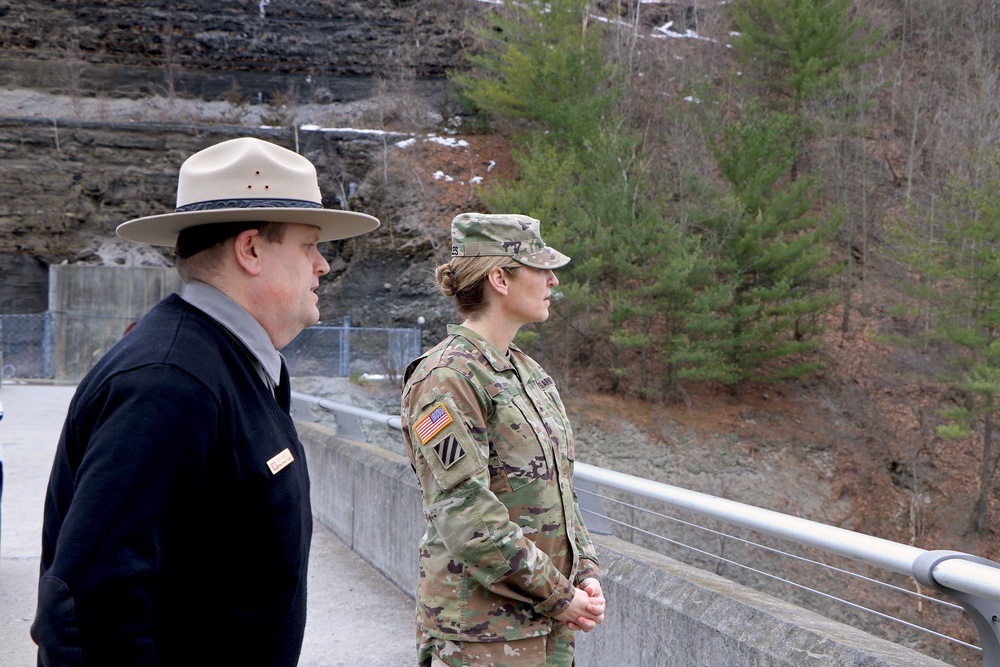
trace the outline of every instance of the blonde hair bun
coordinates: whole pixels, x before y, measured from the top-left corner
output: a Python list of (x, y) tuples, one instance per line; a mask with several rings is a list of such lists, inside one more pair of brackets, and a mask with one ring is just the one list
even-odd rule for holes
[(447, 297), (452, 297), (456, 295), (457, 291), (455, 283), (455, 274), (453, 268), (449, 262), (436, 268), (435, 275), (436, 279), (443, 295)]

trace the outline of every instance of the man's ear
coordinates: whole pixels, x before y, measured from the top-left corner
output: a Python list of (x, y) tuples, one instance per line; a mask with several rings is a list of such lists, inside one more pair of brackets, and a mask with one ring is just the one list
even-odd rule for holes
[(259, 274), (261, 270), (260, 243), (262, 238), (258, 229), (250, 229), (242, 232), (235, 237), (233, 241), (233, 254), (235, 259), (239, 266), (245, 270), (248, 274), (255, 276)]

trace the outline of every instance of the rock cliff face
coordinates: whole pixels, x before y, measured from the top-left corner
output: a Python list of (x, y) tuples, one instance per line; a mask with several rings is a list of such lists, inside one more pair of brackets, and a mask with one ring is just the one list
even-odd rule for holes
[[(326, 317), (350, 316), (355, 323), (370, 326), (413, 326), (418, 314), (427, 317), (431, 336), (451, 314), (425, 298), (430, 293), (423, 279), (444, 255), (428, 227), (426, 198), (412, 193), (426, 186), (412, 179), (392, 180), (411, 167), (388, 166), (395, 141), (442, 129), (451, 115), (445, 70), (461, 64), (466, 13), (482, 8), (481, 3), (428, 0), (337, 2), (332, 0), (184, 1), (175, 2), (0, 0), (0, 193), (0, 275), (0, 312), (35, 312), (46, 309), (47, 266), (61, 262), (169, 265), (170, 252), (123, 243), (114, 237), (114, 226), (130, 218), (173, 209), (178, 165), (193, 152), (229, 137), (252, 135), (298, 150), (318, 166), (325, 205), (372, 212), (384, 222), (380, 230), (359, 240), (342, 242), (329, 249), (332, 270), (321, 291)], [(449, 219), (454, 211), (432, 210)]]
[(312, 0), (178, 0), (173, 2), (6, 0), (0, 1), (0, 83), (69, 93), (141, 96), (168, 92), (217, 100), (236, 80), (244, 91), (262, 97), (294, 87), (303, 101), (331, 102), (368, 97), (372, 78), (403, 62), (410, 66), (420, 81), (441, 80), (447, 68), (459, 63), (462, 28), (466, 12), (475, 10), (476, 3), (435, 0), (358, 1)]

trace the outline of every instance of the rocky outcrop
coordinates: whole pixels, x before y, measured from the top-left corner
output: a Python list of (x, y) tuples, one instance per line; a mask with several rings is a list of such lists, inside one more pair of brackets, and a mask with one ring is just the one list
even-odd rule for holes
[[(329, 250), (332, 269), (320, 292), (337, 312), (367, 326), (413, 326), (418, 314), (434, 321), (451, 316), (421, 302), (429, 293), (423, 279), (434, 264), (435, 245), (417, 241), (421, 212), (400, 209), (421, 199), (407, 196), (385, 180), (387, 152), (403, 136), (381, 131), (419, 108), (425, 130), (429, 117), (440, 121), (449, 115), (446, 70), (461, 64), (466, 13), (482, 10), (482, 3), (435, 0), (353, 1), (313, 0), (176, 0), (171, 2), (0, 0), (0, 131), (0, 191), (8, 195), (0, 199), (0, 269), (4, 290), (0, 312), (36, 312), (45, 308), (49, 265), (60, 263), (170, 265), (170, 251), (128, 244), (115, 238), (114, 226), (130, 218), (173, 209), (178, 167), (187, 156), (213, 143), (238, 136), (256, 136), (302, 152), (318, 167), (325, 205), (373, 212), (383, 220), (383, 229), (360, 240), (344, 241)], [(299, 110), (308, 108), (310, 114), (345, 120), (331, 127), (377, 128), (364, 131), (302, 127), (317, 120)], [(389, 90), (405, 99), (391, 108), (380, 99)], [(32, 96), (12, 98), (27, 91), (58, 103), (39, 104)]]
[(475, 11), (475, 3), (414, 0), (349, 2), (329, 0), (185, 0), (137, 3), (129, 0), (54, 2), (47, 0), (0, 0), (0, 85), (37, 88), (76, 95), (142, 96), (164, 94), (220, 99), (236, 82), (242, 92), (254, 101), (291, 93), (304, 101), (328, 102), (353, 100), (369, 95), (373, 77), (389, 76), (403, 64), (424, 84), (443, 79), (446, 69), (460, 64), (462, 30), (467, 11)]
[(174, 209), (178, 167), (188, 156), (206, 146), (234, 137), (252, 135), (299, 151), (316, 165), (326, 205), (339, 208), (350, 204), (341, 193), (355, 192), (370, 170), (386, 136), (395, 141), (408, 136), (350, 131), (294, 131), (280, 128), (251, 128), (217, 125), (197, 127), (181, 124), (153, 123), (118, 123), (0, 119), (0, 190), (13, 195), (0, 202), (0, 233), (3, 249), (26, 252), (49, 262), (78, 259), (81, 238), (112, 236), (116, 225), (129, 218), (165, 212)]
[[(0, 191), (13, 195), (0, 199), (0, 270), (4, 277), (3, 312), (35, 312), (43, 310), (48, 287), (45, 265), (66, 262), (168, 265), (172, 249), (143, 246), (115, 238), (114, 227), (130, 218), (166, 212), (174, 209), (178, 167), (189, 155), (205, 146), (239, 136), (255, 136), (301, 152), (316, 165), (324, 202), (328, 207), (364, 210), (364, 203), (350, 199), (367, 193), (365, 183), (380, 158), (385, 145), (410, 135), (375, 132), (249, 128), (215, 125), (196, 128), (182, 124), (18, 121), (0, 120)], [(398, 319), (411, 327), (417, 316), (398, 303), (392, 303), (396, 286), (407, 282), (399, 277), (410, 269), (410, 261), (400, 261), (399, 247), (411, 234), (397, 225), (390, 247), (388, 225), (362, 238), (340, 242), (328, 249), (333, 269), (320, 294), (336, 298), (340, 314), (350, 316), (358, 325), (383, 326)], [(426, 296), (428, 291), (421, 288), (414, 297)], [(402, 254), (412, 260), (412, 249)]]

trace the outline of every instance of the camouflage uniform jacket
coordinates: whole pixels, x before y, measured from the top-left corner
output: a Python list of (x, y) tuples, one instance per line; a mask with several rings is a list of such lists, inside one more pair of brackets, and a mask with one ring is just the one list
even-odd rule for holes
[(418, 625), (431, 636), (460, 641), (510, 641), (548, 634), (553, 620), (573, 599), (573, 586), (588, 577), (600, 577), (595, 550), (581, 517), (572, 484), (574, 451), (572, 430), (552, 379), (536, 362), (512, 345), (509, 358), (476, 333), (462, 326), (449, 326), (449, 337), (408, 366), (402, 398), (402, 428), (410, 460), (418, 477), (423, 496), (426, 530), (421, 540), (417, 603)]

